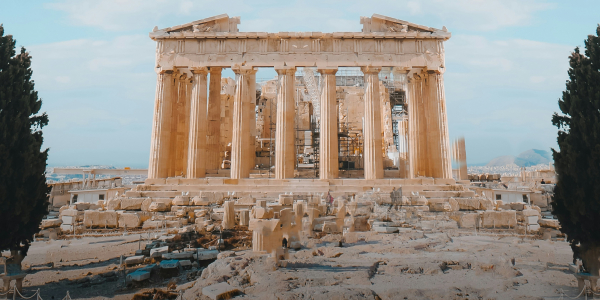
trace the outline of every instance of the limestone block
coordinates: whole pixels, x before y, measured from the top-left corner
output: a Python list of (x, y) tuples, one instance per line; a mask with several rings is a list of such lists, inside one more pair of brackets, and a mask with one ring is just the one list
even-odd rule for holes
[(202, 249), (193, 254), (193, 258), (196, 260), (200, 261), (207, 260), (216, 259), (219, 253), (219, 251), (217, 250), (206, 250)]
[(62, 220), (60, 219), (45, 219), (47, 220), (42, 220), (42, 222), (40, 226), (41, 229), (51, 228), (60, 227), (61, 223), (62, 225)]
[(119, 215), (118, 224), (120, 228), (128, 227), (126, 228), (134, 228), (138, 227), (143, 223), (142, 220), (138, 214), (134, 213), (123, 213)]
[(206, 209), (202, 209), (200, 210), (194, 210), (194, 215), (196, 219), (201, 218), (206, 216), (207, 212), (207, 210)]
[(368, 231), (370, 230), (370, 226), (368, 222), (369, 217), (363, 216), (351, 216), (350, 219), (349, 231), (352, 232), (364, 231)]
[(487, 228), (514, 228), (517, 224), (516, 211), (511, 210), (501, 211), (487, 211), (483, 212), (481, 216), (482, 222), (482, 227)]
[(142, 228), (145, 229), (149, 229), (162, 228), (164, 223), (164, 221), (158, 220), (148, 220), (144, 222)]
[(326, 233), (337, 233), (341, 232), (336, 223), (337, 222), (327, 221), (323, 223), (323, 227), (322, 231)]
[(280, 194), (279, 197), (279, 203), (280, 205), (289, 206), (293, 205), (293, 195)]
[(255, 207), (254, 210), (254, 218), (259, 219), (269, 219), (274, 217), (274, 212), (273, 210), (269, 208), (259, 207)]
[(250, 217), (250, 211), (248, 210), (241, 210), (240, 213), (240, 220), (239, 225), (242, 226), (247, 226), (249, 225)]
[(495, 206), (492, 200), (488, 199), (479, 199), (479, 209), (484, 210), (492, 210), (496, 207)]
[(459, 211), (460, 207), (458, 203), (453, 197), (449, 198), (448, 203), (449, 203), (451, 207), (451, 211)]
[(539, 226), (536, 222), (535, 224), (529, 224), (525, 225), (527, 226), (527, 231), (530, 232), (535, 232), (540, 230), (540, 224)]
[(373, 227), (373, 231), (380, 233), (393, 233), (398, 232), (399, 229), (396, 227), (395, 227), (377, 226), (375, 227)]
[(257, 200), (256, 203), (256, 207), (261, 207), (266, 208), (267, 206), (267, 201), (265, 200)]
[(401, 203), (399, 204), (403, 206), (410, 205), (411, 203), (411, 202), (408, 197), (404, 196), (402, 196), (401, 199)]
[(525, 224), (529, 225), (536, 224), (537, 226), (538, 222), (538, 216), (536, 215), (529, 215), (531, 216), (526, 216), (524, 219)]
[(107, 202), (106, 207), (107, 210), (117, 210), (121, 209), (121, 200), (119, 199), (112, 199)]
[(237, 288), (230, 286), (227, 282), (219, 283), (202, 288), (202, 294), (214, 300), (229, 299), (238, 294), (239, 290)]
[(163, 246), (165, 247), (160, 247), (151, 249), (150, 252), (150, 257), (154, 258), (161, 257), (162, 257), (163, 254), (168, 253), (169, 247), (167, 246)]
[(181, 260), (192, 259), (193, 257), (194, 252), (182, 252), (180, 253), (163, 253), (162, 255), (162, 259), (169, 260)]
[(538, 223), (541, 227), (558, 229), (560, 228), (560, 224), (558, 220), (554, 219), (541, 219), (537, 221), (539, 222)]
[(92, 210), (98, 210), (102, 208), (103, 208), (103, 206), (99, 204), (89, 204), (89, 209)]
[(471, 211), (479, 209), (480, 205), (479, 199), (467, 198), (456, 198), (455, 200), (458, 202), (460, 211), (461, 210), (467, 210)]
[(412, 197), (411, 201), (411, 205), (416, 206), (423, 206), (428, 205), (428, 201), (425, 196), (414, 196), (416, 197)]
[(234, 206), (235, 202), (233, 201), (225, 201), (224, 206), (224, 213), (222, 225), (222, 228), (227, 230), (232, 229), (234, 228), (235, 224), (235, 213)]
[(101, 207), (100, 208), (104, 209), (105, 205), (106, 205), (106, 201), (104, 200), (98, 200), (97, 205)]
[(144, 270), (142, 270), (140, 269), (127, 275), (127, 280), (131, 281), (140, 282), (149, 279), (151, 276), (151, 272)]
[(77, 211), (82, 211), (90, 209), (90, 203), (75, 203), (74, 205), (75, 207), (75, 209), (79, 210)]
[(148, 211), (153, 212), (164, 212), (169, 210), (169, 208), (166, 203), (162, 202), (151, 202), (153, 203), (149, 206)]
[(118, 226), (118, 213), (114, 211), (85, 211), (84, 216), (84, 226), (89, 228), (92, 227), (105, 227), (114, 228)]
[(210, 216), (211, 220), (218, 221), (222, 221), (224, 216), (224, 213), (219, 213), (213, 212)]
[(42, 230), (35, 235), (38, 236), (42, 236), (46, 238), (48, 238), (52, 240), (56, 240), (58, 237), (58, 233), (59, 235), (62, 231), (60, 227), (51, 227), (53, 228), (49, 228)]
[(185, 219), (181, 219), (183, 220), (171, 220), (165, 221), (165, 224), (167, 228), (179, 228), (183, 226), (183, 225), (187, 225), (187, 220)]
[(176, 196), (173, 201), (172, 204), (172, 205), (181, 206), (185, 206), (189, 205), (190, 199), (190, 197), (188, 196)]
[(237, 200), (237, 204), (244, 205), (252, 205), (256, 203), (256, 199), (248, 195)]
[(148, 198), (144, 199), (141, 205), (141, 210), (147, 212), (149, 211), (149, 208), (152, 203), (153, 202), (151, 198)]
[(125, 210), (141, 210), (142, 204), (145, 199), (141, 198), (125, 198), (121, 200), (120, 205), (120, 209)]
[(71, 224), (65, 224), (63, 223), (60, 227), (61, 231), (66, 232), (67, 232), (71, 233), (73, 230), (73, 225)]
[(208, 197), (206, 196), (196, 196), (192, 198), (192, 201), (193, 205), (198, 206), (206, 206), (210, 205), (210, 201)]
[(462, 228), (475, 228), (477, 227), (478, 213), (463, 213), (457, 221), (458, 225)]
[(125, 264), (129, 266), (130, 265), (134, 265), (141, 264), (144, 262), (144, 258), (146, 258), (142, 255), (138, 256), (135, 256), (129, 257), (125, 259)]
[(525, 209), (525, 207), (526, 203), (518, 202), (514, 202), (516, 203), (511, 203), (509, 204), (512, 210), (521, 211)]
[(451, 205), (447, 202), (436, 202), (434, 203), (430, 203), (429, 207), (431, 212), (448, 212), (452, 211), (452, 209)]

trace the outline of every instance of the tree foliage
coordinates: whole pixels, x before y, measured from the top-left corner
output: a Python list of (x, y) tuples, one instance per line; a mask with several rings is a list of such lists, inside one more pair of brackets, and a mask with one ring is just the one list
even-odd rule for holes
[(39, 114), (42, 102), (34, 88), (34, 83), (32, 79), (31, 56), (23, 47), (17, 55), (15, 48), (16, 42), (11, 35), (4, 35), (4, 28), (0, 24), (0, 250), (21, 250), (26, 253), (35, 233), (39, 232), (39, 226), (43, 217), (47, 214), (49, 188), (46, 183), (45, 172), (48, 149), (41, 150), (43, 138), (41, 129), (48, 124), (48, 117), (45, 113)]
[(561, 231), (565, 233), (574, 253), (574, 259), (582, 259), (584, 268), (588, 272), (597, 273), (597, 263), (586, 259), (586, 253), (597, 253), (600, 248), (600, 37), (600, 25), (598, 25), (595, 36), (590, 34), (585, 42), (585, 52), (581, 53), (577, 47), (570, 57), (570, 68), (568, 72), (569, 79), (566, 83), (566, 89), (558, 102), (561, 114), (555, 113), (551, 121), (558, 129), (558, 136), (557, 140), (560, 152), (552, 149), (558, 179), (554, 192), (552, 207), (552, 212), (558, 219), (561, 225)]

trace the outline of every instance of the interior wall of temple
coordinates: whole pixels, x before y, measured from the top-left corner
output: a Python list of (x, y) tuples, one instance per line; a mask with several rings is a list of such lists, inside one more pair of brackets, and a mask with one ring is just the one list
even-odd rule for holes
[[(349, 77), (339, 76), (336, 80), (338, 84), (336, 91), (338, 118), (340, 177), (347, 178), (356, 178), (362, 176), (363, 160), (363, 144), (364, 100), (364, 81), (359, 77)], [(296, 172), (295, 177), (306, 178), (313, 178), (318, 177), (318, 127), (313, 104), (303, 76), (297, 76), (295, 84), (295, 117), (296, 132), (295, 136)], [(275, 163), (275, 154), (274, 149), (275, 141), (277, 101), (277, 78), (257, 83), (255, 115), (252, 121), (256, 156), (253, 164), (256, 169), (264, 171), (265, 176), (274, 176), (266, 170), (272, 170)], [(407, 146), (403, 145), (404, 152), (400, 151), (394, 136), (394, 126), (400, 127), (400, 137), (395, 137), (405, 143), (407, 122), (406, 118), (400, 120), (393, 116), (389, 90), (380, 80), (381, 123), (383, 142), (381, 150), (384, 158), (384, 169), (398, 169), (407, 158)], [(230, 169), (231, 142), (233, 125), (232, 116), (235, 87), (235, 81), (231, 78), (221, 78), (221, 120), (220, 124), (221, 158), (221, 169)], [(401, 175), (407, 172), (402, 171)]]

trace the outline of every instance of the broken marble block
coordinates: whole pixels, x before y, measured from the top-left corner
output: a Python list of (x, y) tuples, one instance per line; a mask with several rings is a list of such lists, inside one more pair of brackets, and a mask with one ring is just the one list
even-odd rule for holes
[(83, 222), (85, 227), (91, 228), (98, 227), (104, 227), (113, 228), (118, 227), (118, 213), (115, 211), (85, 211), (84, 218)]

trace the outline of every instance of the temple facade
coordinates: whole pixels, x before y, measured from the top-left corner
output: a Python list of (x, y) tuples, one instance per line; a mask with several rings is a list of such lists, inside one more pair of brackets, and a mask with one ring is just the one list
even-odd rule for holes
[[(444, 26), (441, 30), (375, 14), (371, 17), (361, 17), (362, 32), (275, 32), (238, 32), (239, 17), (218, 16), (164, 29), (155, 28), (149, 35), (156, 43), (156, 60), (157, 84), (148, 176), (152, 179), (175, 177), (193, 179), (215, 176), (227, 176), (234, 180), (255, 177), (267, 177), (277, 179), (303, 178), (302, 168), (312, 168), (314, 177), (323, 180), (335, 180), (345, 170), (346, 178), (378, 179), (427, 177), (445, 179), (452, 179), (451, 151), (449, 139), (443, 76), (445, 70), (444, 43), (451, 35)], [(277, 79), (257, 85), (257, 68), (273, 68), (277, 73)], [(228, 81), (220, 75), (226, 67), (235, 72), (235, 81)], [(361, 76), (350, 77), (340, 73), (342, 69), (352, 69)], [(356, 89), (359, 101), (346, 100)], [(230, 124), (230, 132), (224, 130), (223, 124)], [(270, 156), (265, 161), (263, 152)]]

